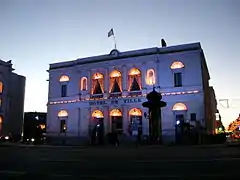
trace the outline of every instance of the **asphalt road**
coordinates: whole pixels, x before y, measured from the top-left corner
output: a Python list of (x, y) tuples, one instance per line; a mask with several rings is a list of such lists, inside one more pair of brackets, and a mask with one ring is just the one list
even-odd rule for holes
[(80, 148), (58, 147), (41, 147), (31, 146), (29, 147), (0, 147), (0, 179), (8, 179), (12, 177), (42, 179), (84, 179), (88, 180), (93, 179), (140, 179), (144, 180), (161, 179), (194, 179), (217, 178), (228, 179), (233, 177), (237, 179), (240, 163), (240, 148), (233, 147), (229, 148), (210, 148), (188, 147), (167, 147), (151, 148), (147, 147), (133, 148), (119, 148), (115, 147), (101, 148)]

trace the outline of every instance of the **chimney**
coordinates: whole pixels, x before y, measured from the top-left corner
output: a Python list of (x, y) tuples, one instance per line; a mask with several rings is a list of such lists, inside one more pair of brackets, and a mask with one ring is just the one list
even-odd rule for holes
[(167, 45), (164, 39), (161, 39), (161, 43), (162, 47), (166, 47)]

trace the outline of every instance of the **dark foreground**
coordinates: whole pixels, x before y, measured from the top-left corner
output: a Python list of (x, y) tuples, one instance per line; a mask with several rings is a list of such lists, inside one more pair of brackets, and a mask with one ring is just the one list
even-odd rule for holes
[(84, 179), (88, 180), (95, 179), (140, 179), (144, 180), (161, 179), (195, 179), (216, 178), (221, 178), (225, 179), (238, 177), (240, 161), (240, 148), (236, 147), (207, 148), (193, 147), (164, 147), (152, 148), (148, 147), (134, 148), (105, 148), (80, 148), (58, 147), (34, 147), (0, 147), (0, 179), (8, 179), (12, 177), (24, 178), (41, 179), (45, 180), (50, 179)]

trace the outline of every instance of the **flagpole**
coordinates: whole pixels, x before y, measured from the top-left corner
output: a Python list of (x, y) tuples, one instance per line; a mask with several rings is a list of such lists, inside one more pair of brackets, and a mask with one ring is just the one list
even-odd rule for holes
[(117, 49), (116, 46), (116, 38), (114, 34), (113, 36), (114, 44), (114, 48)]

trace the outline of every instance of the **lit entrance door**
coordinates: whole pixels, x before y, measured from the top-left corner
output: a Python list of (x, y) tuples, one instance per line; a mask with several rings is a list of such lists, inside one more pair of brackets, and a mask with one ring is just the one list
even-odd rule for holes
[(182, 143), (184, 142), (184, 138), (185, 132), (184, 134), (185, 128), (185, 119), (184, 115), (186, 115), (187, 110), (187, 106), (183, 103), (179, 103), (181, 102), (177, 103), (173, 106), (172, 111), (173, 109), (173, 113), (175, 117), (175, 139), (176, 143)]
[(142, 135), (142, 124), (143, 126), (142, 121), (142, 114), (141, 110), (137, 108), (134, 108), (129, 111), (130, 119), (130, 134), (133, 135)]
[(183, 142), (184, 134), (184, 116), (183, 114), (179, 114), (175, 116), (175, 123), (176, 121), (175, 129), (176, 141), (177, 143), (181, 143)]
[(93, 121), (92, 123), (91, 132), (90, 130), (91, 134), (91, 143), (94, 144), (103, 144), (104, 138), (104, 117), (102, 112), (98, 110), (95, 110), (92, 114)]
[(111, 128), (112, 132), (117, 132), (118, 134), (122, 134), (123, 132), (123, 123), (122, 114), (120, 110), (118, 109), (114, 109), (110, 112), (111, 122), (112, 127)]

